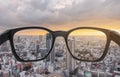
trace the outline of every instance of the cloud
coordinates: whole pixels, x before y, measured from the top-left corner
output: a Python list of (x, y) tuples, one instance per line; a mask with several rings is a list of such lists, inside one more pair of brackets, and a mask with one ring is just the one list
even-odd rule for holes
[(120, 9), (119, 11), (120, 5), (120, 1), (118, 0), (0, 0), (0, 27), (4, 27), (9, 28), (22, 26), (31, 25), (62, 25), (78, 21), (79, 22), (94, 20), (109, 19), (119, 21), (120, 19)]

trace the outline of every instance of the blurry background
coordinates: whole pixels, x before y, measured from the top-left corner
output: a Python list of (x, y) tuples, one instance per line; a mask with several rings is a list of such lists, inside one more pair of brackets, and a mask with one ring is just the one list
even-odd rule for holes
[[(54, 46), (52, 51), (50, 55), (45, 60), (36, 62), (29, 62), (27, 63), (23, 62), (19, 62), (15, 59), (13, 55), (10, 47), (9, 42), (7, 42), (1, 45), (0, 48), (0, 76), (3, 77), (22, 77), (26, 75), (30, 76), (29, 75), (37, 77), (51, 77), (55, 76), (60, 77), (114, 77), (119, 77), (120, 75), (120, 47), (113, 42), (112, 41), (107, 55), (103, 61), (97, 62), (84, 62), (78, 61), (72, 58), (69, 53), (67, 49), (63, 38), (57, 38), (56, 41), (55, 46)], [(74, 50), (74, 40), (73, 40), (69, 43), (71, 43), (72, 50)], [(24, 44), (22, 43), (21, 42), (21, 47), (24, 48)], [(33, 48), (38, 48), (38, 47), (37, 43)], [(17, 39), (23, 41), (23, 39), (19, 39), (21, 38)], [(23, 51), (18, 51), (21, 52)], [(43, 52), (42, 54), (44, 54)], [(39, 50), (40, 52), (40, 49)], [(32, 56), (31, 57), (32, 59)]]

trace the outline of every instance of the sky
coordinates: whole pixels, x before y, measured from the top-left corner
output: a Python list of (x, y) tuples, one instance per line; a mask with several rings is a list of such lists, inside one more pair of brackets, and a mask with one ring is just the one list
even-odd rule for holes
[(52, 29), (53, 30), (68, 30), (77, 27), (81, 27), (85, 26), (92, 27), (97, 27), (110, 29), (115, 30), (120, 32), (120, 0), (0, 0), (0, 31), (2, 31), (13, 28), (27, 26), (27, 27), (32, 26), (40, 26)]

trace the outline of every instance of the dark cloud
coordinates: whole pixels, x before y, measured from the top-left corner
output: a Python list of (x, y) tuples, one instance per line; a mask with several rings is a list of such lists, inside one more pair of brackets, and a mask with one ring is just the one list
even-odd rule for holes
[(22, 26), (31, 25), (56, 25), (69, 23), (75, 21), (87, 21), (95, 19), (99, 19), (98, 20), (102, 18), (107, 19), (114, 19), (119, 20), (120, 18), (120, 0), (64, 0), (28, 0), (11, 0), (13, 1), (7, 0), (0, 0), (0, 26), (3, 27), (3, 26), (7, 28)]

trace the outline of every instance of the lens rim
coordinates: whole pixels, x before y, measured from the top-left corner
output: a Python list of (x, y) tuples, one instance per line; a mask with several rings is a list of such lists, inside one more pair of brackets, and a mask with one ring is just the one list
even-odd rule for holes
[[(54, 39), (53, 33), (54, 32), (46, 28), (40, 27), (23, 27), (21, 28), (12, 29), (10, 37), (11, 37), (10, 41), (12, 50), (12, 52), (17, 60), (21, 62), (33, 62), (42, 60), (46, 58), (47, 56), (48, 58), (48, 56), (50, 53), (53, 47), (55, 38)], [(25, 60), (20, 58), (17, 53), (14, 46), (14, 35), (18, 32), (24, 30), (29, 30), (30, 29), (39, 29), (44, 30), (51, 34), (52, 38), (52, 42), (51, 47), (46, 56), (45, 56), (40, 59), (34, 60)]]
[[(72, 29), (68, 31), (53, 31), (49, 29), (42, 27), (36, 27), (32, 26), (34, 27), (24, 27), (20, 28), (12, 29), (9, 30), (9, 35), (8, 36), (11, 46), (12, 52), (14, 56), (18, 61), (23, 62), (34, 62), (42, 60), (46, 58), (50, 53), (53, 47), (55, 40), (56, 37), (59, 36), (63, 36), (65, 40), (67, 48), (71, 56), (75, 59), (80, 61), (91, 62), (96, 62), (100, 61), (104, 59), (108, 51), (109, 46), (112, 39), (110, 36), (111, 30), (103, 29), (103, 28), (89, 27), (79, 27)], [(14, 34), (18, 31), (23, 30), (24, 29), (43, 29), (49, 32), (49, 34), (50, 32), (53, 38), (51, 49), (50, 48), (49, 52), (44, 58), (36, 60), (24, 60), (20, 58), (19, 57), (16, 53), (15, 50), (14, 46), (13, 39)], [(102, 54), (104, 55), (100, 56), (102, 57), (97, 60), (91, 60), (93, 61), (87, 60), (82, 60), (75, 57), (74, 57), (70, 51), (68, 44), (68, 40), (67, 42), (69, 34), (73, 31), (78, 29), (93, 29), (101, 31), (105, 33), (107, 37), (107, 40), (104, 53)]]
[[(79, 28), (75, 28), (68, 31), (68, 34), (66, 40), (67, 47), (69, 52), (74, 59), (81, 61), (93, 62), (97, 62), (103, 60), (105, 57), (108, 51), (108, 50), (110, 43), (111, 39), (110, 41), (110, 32), (108, 30), (100, 28), (88, 27), (77, 27)], [(88, 29), (95, 30), (103, 32), (106, 36), (106, 42), (105, 47), (103, 53), (103, 55), (99, 58), (95, 60), (88, 60), (80, 59), (74, 56), (70, 49), (68, 40), (69, 36), (72, 32), (76, 30), (81, 30), (79, 29), (83, 30), (81, 29)]]

